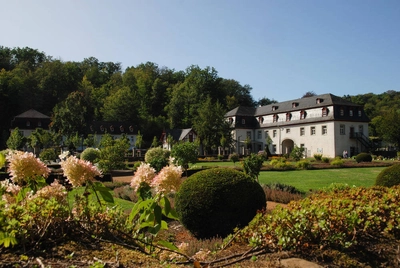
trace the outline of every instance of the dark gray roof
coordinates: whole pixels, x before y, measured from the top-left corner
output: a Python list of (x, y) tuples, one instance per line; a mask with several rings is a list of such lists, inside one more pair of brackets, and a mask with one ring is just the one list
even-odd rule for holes
[(50, 117), (39, 112), (33, 109), (31, 109), (27, 111), (23, 113), (22, 113), (19, 115), (15, 116), (15, 118), (31, 118), (46, 119), (50, 118)]
[[(265, 106), (257, 107), (258, 108), (240, 106), (230, 111), (225, 114), (226, 117), (233, 116), (259, 116), (277, 113), (280, 113), (296, 111), (313, 108), (330, 106), (331, 105), (340, 105), (358, 107), (362, 106), (355, 104), (340, 97), (336, 96), (332, 94), (323, 94), (320, 95), (302, 98), (271, 104)], [(321, 100), (318, 104), (317, 99)], [(275, 107), (275, 109), (272, 108)]]
[(226, 117), (233, 116), (239, 116), (237, 115), (244, 116), (254, 116), (256, 111), (256, 108), (253, 107), (239, 106), (225, 114)]
[(166, 134), (168, 134), (172, 136), (175, 141), (179, 141), (184, 139), (193, 129), (192, 128), (188, 128), (186, 129), (170, 129), (166, 131)]
[[(334, 95), (332, 94), (323, 94), (320, 95), (302, 98), (263, 106), (257, 108), (254, 116), (266, 115), (269, 114), (296, 111), (313, 108), (324, 107), (334, 105), (343, 105), (348, 106), (361, 107), (361, 106)], [(317, 99), (321, 100), (318, 104)], [(273, 108), (275, 105), (276, 109), (274, 111)]]

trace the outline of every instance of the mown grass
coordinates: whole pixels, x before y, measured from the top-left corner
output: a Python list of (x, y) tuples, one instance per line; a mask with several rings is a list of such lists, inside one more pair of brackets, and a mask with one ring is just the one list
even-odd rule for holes
[(303, 192), (308, 192), (311, 190), (318, 190), (327, 187), (333, 183), (345, 183), (351, 186), (360, 186), (369, 187), (373, 185), (377, 176), (385, 167), (366, 167), (364, 168), (347, 168), (331, 169), (309, 170), (276, 171), (264, 171), (260, 172), (259, 181), (262, 184), (266, 184), (272, 182), (278, 182), (296, 187), (299, 190)]
[[(119, 205), (125, 211), (130, 211), (134, 205), (134, 203), (130, 201), (114, 197), (114, 204), (109, 204), (110, 206)], [(83, 195), (85, 187), (79, 187), (74, 189), (68, 193), (68, 201), (71, 207), (72, 207), (75, 197), (75, 195)], [(94, 195), (92, 191), (89, 197), (93, 199), (91, 200), (97, 201), (95, 194)], [(98, 193), (99, 198), (102, 200), (103, 200), (100, 194)]]

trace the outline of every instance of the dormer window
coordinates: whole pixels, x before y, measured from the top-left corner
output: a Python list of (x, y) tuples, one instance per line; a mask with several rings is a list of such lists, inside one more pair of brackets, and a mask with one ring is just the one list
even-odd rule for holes
[(290, 121), (292, 116), (291, 113), (286, 113), (286, 121)]
[(321, 98), (317, 98), (316, 101), (317, 104), (319, 104), (323, 102), (323, 99)]
[(26, 126), (30, 127), (28, 126), (30, 126), (30, 121), (26, 121)]
[(353, 109), (350, 108), (349, 111), (349, 116), (353, 116)]
[(340, 116), (344, 116), (344, 107), (340, 107)]
[(293, 102), (292, 104), (292, 108), (296, 108), (299, 104), (298, 102)]
[(272, 106), (272, 111), (274, 111), (278, 109), (278, 106)]
[(324, 107), (322, 110), (322, 115), (323, 117), (327, 116), (329, 112), (328, 108)]
[(41, 127), (42, 126), (41, 121), (38, 121), (38, 127)]
[(259, 123), (262, 124), (264, 120), (264, 117), (260, 116), (258, 119)]
[(243, 119), (241, 120), (242, 124), (245, 124), (245, 119)]
[(275, 114), (273, 116), (273, 122), (277, 122), (279, 117), (277, 116), (279, 115)]
[(362, 112), (360, 108), (358, 111), (358, 116), (361, 117), (362, 116)]
[(301, 112), (300, 110), (300, 119), (305, 119), (307, 114), (306, 111), (302, 110)]

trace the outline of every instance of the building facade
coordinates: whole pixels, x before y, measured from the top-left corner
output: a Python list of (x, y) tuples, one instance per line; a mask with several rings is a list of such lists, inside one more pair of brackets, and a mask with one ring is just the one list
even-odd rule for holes
[(255, 108), (251, 107), (238, 107), (230, 111), (225, 115), (233, 129), (232, 135), (235, 142), (235, 151), (241, 155), (268, 149), (272, 154), (281, 155), (289, 154), (295, 146), (305, 148), (305, 157), (311, 157), (315, 154), (321, 154), (326, 157), (343, 156), (343, 152), (347, 152), (349, 158), (361, 152), (370, 150), (371, 145), (368, 138), (368, 127), (369, 119), (364, 112), (363, 107), (331, 94), (324, 94), (316, 96), (309, 97), (267, 105)]
[(24, 137), (29, 137), (37, 128), (41, 128), (48, 131), (49, 130), (49, 126), (51, 122), (51, 118), (50, 117), (39, 112), (33, 109), (31, 109), (27, 111), (14, 117), (12, 121), (11, 122), (11, 126), (10, 133), (13, 129), (18, 128), (21, 133)]

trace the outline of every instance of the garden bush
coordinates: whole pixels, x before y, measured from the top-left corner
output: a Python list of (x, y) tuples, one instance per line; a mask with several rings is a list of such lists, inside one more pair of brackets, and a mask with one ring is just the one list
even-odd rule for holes
[(295, 168), (302, 169), (308, 169), (312, 167), (310, 166), (312, 166), (310, 162), (306, 160), (301, 160), (297, 162), (296, 162), (295, 166), (297, 167)]
[(372, 162), (372, 158), (371, 154), (367, 153), (362, 153), (358, 154), (355, 158), (355, 159), (357, 163), (364, 162)]
[(336, 158), (332, 160), (330, 164), (333, 166), (341, 166), (345, 163), (344, 162), (340, 157), (336, 157)]
[(229, 160), (233, 162), (234, 164), (239, 161), (239, 155), (237, 153), (233, 153), (229, 155)]
[(375, 185), (379, 186), (392, 187), (392, 186), (400, 184), (400, 164), (396, 164), (394, 165), (386, 168), (379, 173), (376, 179), (375, 184)]
[(100, 157), (100, 151), (98, 149), (89, 147), (90, 148), (86, 148), (81, 154), (80, 157), (83, 161), (84, 160), (88, 161), (92, 163), (96, 163)]
[(162, 148), (160, 147), (155, 147), (157, 148), (152, 148), (147, 151), (145, 155), (145, 162), (151, 165), (156, 171), (157, 172), (159, 172), (163, 167), (168, 165), (170, 155), (170, 151)]
[(42, 150), (40, 154), (39, 155), (39, 159), (41, 159), (43, 161), (55, 161), (58, 157), (58, 156), (54, 148), (48, 148), (43, 150)]
[(241, 172), (232, 169), (220, 168), (215, 168), (198, 172), (191, 176), (183, 182), (180, 189), (177, 193), (175, 199), (175, 207), (179, 218), (181, 222), (195, 237), (203, 239), (214, 237), (224, 237), (233, 232), (236, 227), (240, 228), (248, 224), (256, 214), (258, 210), (266, 209), (266, 198), (262, 187), (252, 179)]
[(326, 163), (330, 163), (329, 162), (330, 159), (327, 157), (323, 157), (321, 158), (322, 162)]
[(315, 159), (315, 160), (320, 161), (321, 161), (322, 157), (322, 154), (315, 154), (313, 155)]

